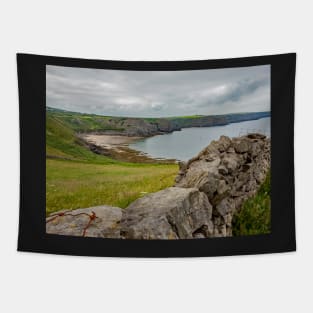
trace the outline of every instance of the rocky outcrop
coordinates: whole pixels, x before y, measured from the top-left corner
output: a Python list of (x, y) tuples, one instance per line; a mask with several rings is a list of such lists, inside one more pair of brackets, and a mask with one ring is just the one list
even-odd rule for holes
[(243, 202), (256, 193), (260, 185), (265, 179), (270, 166), (270, 139), (260, 134), (249, 134), (249, 135), (232, 139), (222, 136), (218, 141), (214, 141), (196, 156), (186, 163), (180, 162), (180, 170), (176, 178), (175, 186), (154, 193), (148, 194), (132, 203), (124, 210), (114, 207), (104, 206), (61, 212), (49, 216), (46, 221), (46, 233), (66, 235), (129, 239), (185, 239), (232, 236), (232, 217), (240, 208)]
[(107, 130), (100, 131), (102, 130), (88, 132), (88, 133), (101, 134), (116, 135), (120, 135), (134, 137), (148, 137), (153, 136), (158, 134), (169, 133), (182, 128), (177, 125), (168, 119), (157, 118), (152, 120), (141, 118), (121, 118), (113, 117), (106, 121), (105, 126)]
[(245, 113), (205, 116), (178, 117), (174, 118), (160, 118), (152, 119), (128, 118), (122, 121), (119, 121), (119, 126), (112, 124), (112, 127), (124, 128), (123, 133), (129, 136), (141, 136), (146, 137), (158, 134), (167, 133), (179, 130), (183, 128), (196, 127), (208, 127), (222, 125), (226, 125), (232, 123), (258, 119), (270, 116), (270, 112), (255, 112), (251, 113)]
[(92, 207), (83, 209), (60, 211), (49, 216), (46, 220), (46, 233), (51, 234), (74, 236), (96, 237), (107, 238), (120, 238), (120, 221), (122, 217), (122, 209), (120, 208), (103, 205), (103, 206)]
[(212, 215), (212, 208), (205, 194), (194, 188), (185, 188), (171, 187), (164, 190), (154, 193), (149, 194), (142, 198), (137, 199), (130, 206), (126, 208), (121, 221), (121, 234), (123, 238), (136, 239), (188, 239), (202, 237), (202, 238), (211, 236), (213, 233), (213, 225), (211, 221)]
[(259, 134), (251, 134), (246, 136), (232, 139), (222, 136), (218, 141), (214, 141), (194, 158), (185, 163), (180, 163), (180, 170), (176, 180), (175, 186), (183, 188), (196, 188), (205, 193), (209, 201), (213, 207), (212, 221), (214, 225), (214, 236), (232, 236), (232, 231), (231, 224), (233, 215), (240, 207), (245, 200), (255, 194), (259, 186), (264, 180), (270, 166), (270, 140), (264, 136)]
[(74, 118), (71, 119), (71, 123), (73, 123), (78, 133), (89, 133), (100, 134), (117, 135), (141, 137), (149, 137), (154, 135), (168, 133), (190, 127), (208, 127), (220, 125), (226, 125), (232, 123), (242, 122), (243, 121), (254, 120), (270, 116), (270, 112), (255, 112), (251, 113), (244, 113), (206, 116), (198, 115), (186, 117), (158, 118), (142, 118), (120, 117), (93, 117), (93, 122), (94, 124), (92, 128), (86, 124), (84, 119), (81, 119), (79, 114)]

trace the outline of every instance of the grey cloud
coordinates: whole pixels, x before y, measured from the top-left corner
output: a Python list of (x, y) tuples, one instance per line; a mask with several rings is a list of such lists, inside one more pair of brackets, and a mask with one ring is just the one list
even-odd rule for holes
[(261, 80), (255, 80), (253, 81), (245, 80), (231, 86), (230, 86), (229, 90), (226, 91), (225, 94), (216, 99), (218, 104), (230, 101), (234, 102), (237, 101), (246, 95), (252, 93), (261, 86), (265, 84), (267, 80), (263, 79)]
[(265, 111), (270, 109), (270, 66), (256, 66), (252, 67), (206, 70), (180, 71), (122, 71), (51, 66), (47, 66), (46, 74), (47, 90), (47, 106), (82, 112), (108, 115), (131, 116), (162, 116), (198, 114), (220, 114), (233, 112), (254, 111)]
[[(216, 92), (214, 95), (214, 89), (212, 94), (208, 95), (206, 100), (199, 106), (205, 106), (209, 104), (222, 104), (230, 102), (237, 102), (243, 98), (248, 96), (254, 93), (257, 89), (267, 85), (269, 83), (268, 80), (263, 78), (263, 79), (250, 80), (246, 79), (229, 85), (223, 86), (225, 88), (221, 88), (220, 92)], [(269, 89), (269, 86), (266, 87)]]

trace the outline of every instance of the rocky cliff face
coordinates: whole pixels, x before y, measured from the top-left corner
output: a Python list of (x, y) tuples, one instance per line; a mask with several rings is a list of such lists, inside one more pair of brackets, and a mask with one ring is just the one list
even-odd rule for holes
[[(255, 113), (250, 113), (204, 116), (203, 116), (168, 118), (157, 118), (153, 119), (145, 118), (130, 118), (112, 117), (102, 120), (98, 127), (101, 129), (97, 131), (93, 130), (89, 131), (89, 132), (110, 134), (115, 135), (138, 136), (143, 137), (147, 137), (159, 134), (172, 132), (177, 130), (181, 130), (181, 128), (198, 127), (207, 127), (245, 121), (250, 120), (257, 119), (270, 116), (270, 112), (259, 112)], [(77, 117), (75, 123), (82, 123)]]
[(105, 238), (142, 239), (184, 239), (218, 237), (232, 236), (232, 217), (240, 208), (244, 200), (254, 195), (265, 178), (270, 166), (270, 140), (261, 134), (249, 134), (249, 135), (232, 139), (222, 136), (218, 141), (214, 141), (195, 157), (186, 163), (180, 163), (180, 169), (174, 186), (158, 192), (149, 194), (131, 203), (129, 207), (124, 210), (105, 206), (94, 208), (76, 210), (66, 214), (61, 213), (47, 218), (47, 233), (92, 236), (97, 236)]
[(173, 132), (173, 131), (182, 129), (177, 124), (166, 119), (155, 119), (154, 121), (150, 121), (143, 118), (122, 118), (124, 119), (117, 118), (113, 118), (106, 121), (105, 127), (109, 128), (109, 130), (103, 131), (93, 131), (93, 133), (102, 133), (116, 135), (132, 136), (137, 137), (137, 136), (142, 137), (149, 137), (158, 134)]

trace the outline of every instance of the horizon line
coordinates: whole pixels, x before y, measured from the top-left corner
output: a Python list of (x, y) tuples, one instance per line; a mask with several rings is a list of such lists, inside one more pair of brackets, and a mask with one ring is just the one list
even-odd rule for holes
[(258, 111), (240, 112), (236, 112), (220, 114), (209, 114), (205, 115), (201, 114), (178, 115), (171, 116), (149, 117), (142, 117), (138, 116), (134, 117), (133, 116), (107, 115), (96, 113), (91, 113), (75, 111), (72, 111), (64, 109), (57, 108), (49, 106), (46, 106), (46, 112), (48, 108), (49, 109), (57, 110), (62, 111), (69, 113), (75, 113), (85, 115), (93, 115), (107, 117), (111, 117), (130, 118), (142, 118), (140, 119), (149, 118), (156, 118), (154, 119), (163, 118), (179, 118), (191, 116), (189, 117), (195, 117), (200, 116), (198, 117), (211, 116), (223, 116), (228, 115), (243, 114), (262, 113), (271, 113), (271, 110), (267, 111)]

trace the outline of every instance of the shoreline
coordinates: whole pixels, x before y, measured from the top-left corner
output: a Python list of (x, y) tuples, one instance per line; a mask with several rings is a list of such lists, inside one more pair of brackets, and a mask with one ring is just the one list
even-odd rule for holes
[(155, 163), (170, 164), (177, 163), (177, 159), (172, 159), (154, 158), (144, 153), (130, 148), (129, 144), (133, 142), (148, 137), (118, 135), (106, 134), (92, 134), (88, 133), (86, 134), (79, 134), (78, 136), (88, 147), (91, 151), (97, 154), (103, 155), (120, 161), (136, 163)]
[[(192, 128), (198, 128), (220, 126), (227, 126), (227, 125), (239, 123), (239, 121), (228, 123), (222, 125), (206, 126), (198, 126), (184, 127), (178, 130), (174, 130), (163, 132), (158, 132), (151, 134), (148, 136), (132, 136), (122, 132), (107, 131), (101, 132), (78, 133), (77, 135), (87, 146), (92, 152), (98, 154), (106, 156), (114, 159), (119, 161), (135, 163), (155, 163), (170, 164), (177, 163), (180, 161), (176, 159), (157, 158), (150, 155), (144, 152), (130, 148), (129, 144), (142, 139), (154, 137), (154, 136), (168, 134), (185, 129)], [(250, 121), (262, 119), (265, 117), (263, 117), (247, 120)]]
[[(236, 121), (236, 122), (227, 123), (222, 125), (206, 126), (198, 126), (184, 127), (178, 130), (174, 130), (165, 132), (158, 132), (151, 134), (148, 136), (131, 136), (126, 133), (118, 132), (114, 132), (110, 131), (82, 133), (76, 134), (87, 146), (92, 152), (112, 158), (121, 161), (136, 163), (177, 163), (180, 161), (176, 159), (157, 158), (150, 155), (144, 152), (130, 148), (128, 145), (136, 141), (160, 135), (168, 134), (185, 129), (193, 128), (197, 128), (221, 126), (226, 126), (232, 124), (241, 123)], [(249, 121), (258, 120), (264, 118), (264, 117), (247, 120)]]
[(79, 137), (88, 142), (101, 146), (101, 147), (111, 149), (109, 148), (117, 147), (122, 145), (126, 145), (134, 141), (141, 139), (145, 137), (135, 136), (128, 136), (109, 134), (104, 134), (106, 133), (100, 134), (93, 134), (88, 133), (86, 134), (80, 134)]

